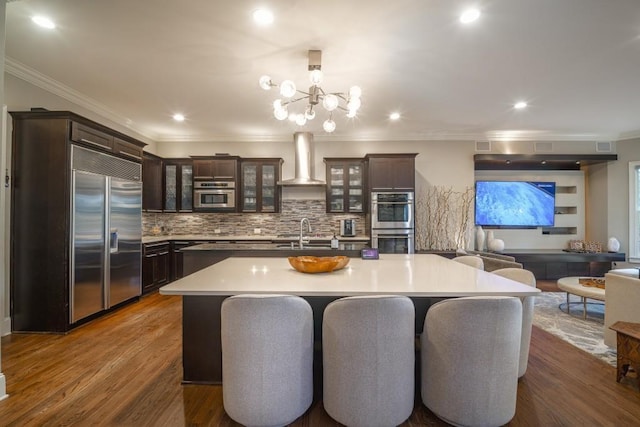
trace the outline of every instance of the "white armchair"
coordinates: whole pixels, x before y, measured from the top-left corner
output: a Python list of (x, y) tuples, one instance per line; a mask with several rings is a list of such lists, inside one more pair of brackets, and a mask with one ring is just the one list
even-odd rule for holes
[(639, 269), (618, 269), (609, 271), (605, 276), (606, 289), (605, 306), (604, 341), (608, 347), (616, 347), (616, 332), (609, 327), (617, 321), (633, 322), (640, 323), (640, 278), (638, 278)]

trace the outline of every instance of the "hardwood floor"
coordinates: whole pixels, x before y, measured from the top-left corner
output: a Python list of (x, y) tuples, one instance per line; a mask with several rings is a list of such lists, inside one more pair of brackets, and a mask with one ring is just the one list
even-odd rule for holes
[[(225, 413), (222, 404), (221, 386), (181, 385), (181, 297), (169, 297), (156, 294), (64, 335), (16, 334), (2, 338), (2, 368), (7, 380), (8, 398), (0, 402), (0, 426), (114, 425), (123, 426), (237, 426)], [(534, 326), (528, 371), (519, 383), (516, 415), (509, 426), (640, 426), (640, 393), (631, 380), (623, 379), (624, 383), (616, 384), (614, 368)], [(324, 411), (321, 402), (316, 402), (306, 414), (295, 422), (293, 426), (338, 426)], [(446, 426), (418, 401), (411, 417), (403, 426)]]

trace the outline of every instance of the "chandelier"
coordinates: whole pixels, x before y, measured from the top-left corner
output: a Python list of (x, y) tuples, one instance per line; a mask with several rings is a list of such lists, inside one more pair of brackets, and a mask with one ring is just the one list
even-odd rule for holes
[[(352, 86), (347, 94), (340, 92), (326, 92), (319, 86), (322, 82), (323, 76), (321, 69), (321, 50), (309, 50), (309, 63), (308, 68), (311, 85), (308, 92), (298, 90), (292, 80), (285, 80), (279, 85), (274, 83), (269, 76), (263, 75), (259, 80), (260, 87), (265, 90), (269, 90), (274, 87), (278, 87), (281, 98), (276, 99), (273, 103), (275, 119), (282, 120), (288, 119), (303, 127), (307, 122), (314, 119), (316, 115), (315, 107), (320, 103), (329, 114), (328, 118), (323, 122), (323, 128), (328, 134), (336, 130), (336, 124), (333, 119), (334, 110), (343, 110), (348, 118), (354, 118), (361, 105), (361, 89), (357, 86)], [(303, 112), (289, 112), (289, 106), (301, 100), (308, 100)], [(296, 94), (303, 95), (295, 99)]]

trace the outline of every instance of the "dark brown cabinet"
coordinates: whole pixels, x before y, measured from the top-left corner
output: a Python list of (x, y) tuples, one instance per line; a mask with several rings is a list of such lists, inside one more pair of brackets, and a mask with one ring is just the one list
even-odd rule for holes
[[(138, 163), (142, 161), (144, 143), (128, 137), (124, 135), (115, 136), (112, 131), (98, 124), (86, 124), (79, 121), (83, 119), (73, 115), (77, 119), (71, 121), (71, 128), (70, 139), (75, 142), (85, 146), (107, 152)], [(52, 112), (52, 114), (64, 113), (62, 112)], [(46, 112), (41, 114), (47, 114)]]
[(164, 284), (169, 283), (171, 262), (170, 261), (170, 244), (167, 240), (162, 242), (144, 244), (143, 249), (142, 278), (142, 293), (145, 294), (153, 291)]
[(263, 158), (259, 159), (241, 159), (240, 207), (240, 212), (271, 213), (280, 212), (280, 187), (276, 184), (280, 179), (283, 160), (279, 158)]
[[(13, 123), (12, 147), (11, 230), (10, 254), (11, 262), (10, 295), (12, 330), (16, 332), (65, 332), (90, 319), (98, 316), (107, 311), (97, 311), (82, 319), (72, 322), (73, 301), (71, 296), (75, 291), (72, 287), (74, 270), (73, 239), (74, 234), (72, 205), (73, 197), (72, 147), (82, 146), (92, 151), (109, 152), (112, 157), (125, 157), (111, 151), (115, 137), (141, 148), (146, 144), (137, 141), (134, 145), (129, 137), (68, 111), (39, 111), (35, 112), (11, 112)], [(139, 172), (136, 181), (142, 178)], [(135, 164), (134, 171), (140, 167)], [(94, 234), (86, 233), (93, 238)]]
[(368, 168), (368, 183), (370, 191), (403, 190), (415, 190), (415, 161), (416, 153), (409, 153), (407, 154), (368, 154), (366, 157)]
[(239, 158), (236, 156), (220, 156), (212, 157), (192, 156), (193, 162), (193, 175), (194, 179), (202, 180), (225, 181), (236, 181), (237, 176), (238, 162)]
[(144, 153), (143, 158), (143, 196), (142, 209), (148, 212), (161, 212), (163, 208), (163, 190), (162, 186), (163, 180), (163, 175), (162, 158), (149, 153)]
[(352, 158), (325, 158), (326, 168), (326, 211), (329, 213), (361, 213), (365, 212), (366, 201), (365, 197), (366, 191), (364, 159)]
[(191, 159), (164, 159), (163, 163), (164, 175), (164, 199), (163, 210), (166, 212), (193, 212), (193, 163)]

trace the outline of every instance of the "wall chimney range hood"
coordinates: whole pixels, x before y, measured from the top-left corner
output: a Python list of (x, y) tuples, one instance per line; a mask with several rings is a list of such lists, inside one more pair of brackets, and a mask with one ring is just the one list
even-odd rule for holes
[(295, 161), (295, 178), (280, 181), (277, 185), (288, 186), (323, 186), (327, 184), (323, 181), (314, 179), (314, 159), (313, 134), (309, 132), (296, 132), (294, 135)]

